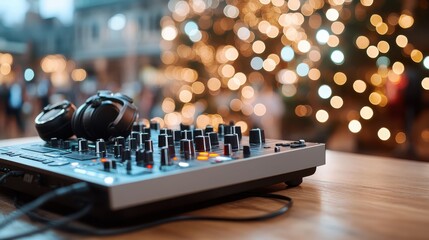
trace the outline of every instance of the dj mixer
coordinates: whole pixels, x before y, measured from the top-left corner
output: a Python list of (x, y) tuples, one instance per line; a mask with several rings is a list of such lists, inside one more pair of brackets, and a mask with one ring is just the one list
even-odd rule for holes
[(215, 199), (282, 182), (291, 187), (301, 184), (302, 178), (313, 174), (318, 166), (325, 164), (325, 144), (310, 143), (303, 140), (289, 141), (266, 139), (264, 130), (257, 128), (249, 130), (249, 136), (242, 136), (241, 126), (219, 124), (216, 130), (210, 125), (201, 130), (182, 124), (178, 130), (160, 128), (159, 123), (153, 122), (148, 126), (138, 121), (138, 110), (133, 104), (133, 99), (121, 93), (113, 93), (107, 90), (101, 90), (89, 98), (77, 109), (73, 103), (66, 100), (45, 106), (35, 120), (35, 126), (41, 140), (30, 143), (0, 147), (0, 185), (30, 199), (58, 193), (78, 185), (85, 186), (85, 192), (75, 193), (55, 199), (46, 207), (61, 211), (68, 209), (72, 212), (82, 208), (83, 201), (91, 205), (91, 211), (86, 219), (98, 219), (90, 222), (112, 223), (155, 216), (167, 215)]
[[(325, 164), (325, 145), (320, 143), (312, 143), (302, 140), (292, 141), (265, 139), (264, 130), (255, 128), (249, 131), (249, 136), (242, 136), (240, 126), (220, 124), (216, 133), (211, 125), (202, 130), (182, 125), (181, 129), (173, 130), (160, 128), (158, 123), (151, 123), (149, 127), (136, 122), (129, 137), (116, 137), (107, 141), (100, 139), (93, 141), (82, 138), (63, 140), (55, 138), (48, 140), (19, 145), (0, 147), (0, 171), (4, 173), (17, 170), (24, 172), (23, 176), (8, 179), (3, 186), (16, 192), (35, 197), (57, 188), (79, 182), (87, 182), (91, 187), (91, 193), (96, 203), (91, 216), (105, 220), (107, 215), (118, 221), (138, 216), (142, 214), (152, 214), (176, 209), (200, 202), (283, 182), (290, 186), (297, 186), (302, 182), (302, 178), (313, 174), (318, 166)], [(73, 200), (69, 198), (61, 200), (58, 204), (73, 208)]]

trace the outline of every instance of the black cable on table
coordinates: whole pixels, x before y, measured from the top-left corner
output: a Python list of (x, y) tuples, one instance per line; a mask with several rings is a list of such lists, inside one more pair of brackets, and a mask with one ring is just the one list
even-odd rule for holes
[[(75, 234), (84, 235), (94, 235), (101, 236), (114, 235), (121, 234), (138, 230), (141, 230), (160, 225), (173, 222), (186, 221), (217, 221), (240, 222), (260, 221), (276, 217), (285, 213), (291, 208), (293, 204), (293, 200), (289, 197), (276, 194), (260, 194), (249, 197), (257, 197), (266, 198), (285, 201), (286, 203), (279, 209), (269, 213), (255, 216), (247, 217), (225, 217), (203, 216), (176, 216), (162, 219), (151, 222), (126, 227), (111, 229), (103, 229), (87, 226), (83, 226), (63, 225), (58, 227), (58, 229), (71, 233)], [(49, 224), (51, 219), (42, 216), (34, 212), (28, 212), (27, 215), (33, 220)]]

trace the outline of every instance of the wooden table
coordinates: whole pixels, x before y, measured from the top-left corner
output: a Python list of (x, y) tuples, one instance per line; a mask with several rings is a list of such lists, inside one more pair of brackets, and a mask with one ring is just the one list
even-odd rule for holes
[[(197, 221), (172, 223), (128, 234), (102, 238), (106, 239), (429, 239), (429, 163), (425, 163), (330, 151), (326, 151), (327, 162), (325, 166), (319, 167), (315, 175), (305, 178), (301, 186), (291, 189), (285, 189), (283, 183), (266, 188), (271, 191), (292, 197), (294, 201), (294, 205), (287, 214), (267, 221), (246, 223), (236, 223)], [(273, 210), (279, 207), (279, 203), (263, 199), (253, 198), (219, 205), (195, 211), (189, 214), (214, 215), (238, 215), (259, 213), (255, 209)], [(78, 237), (50, 230), (42, 235), (43, 239), (74, 238)], [(18, 228), (35, 227), (24, 218), (0, 232), (14, 231)], [(9, 199), (0, 196), (0, 208), (3, 213), (11, 212), (12, 208)], [(102, 239), (98, 237), (87, 237), (83, 239)]]

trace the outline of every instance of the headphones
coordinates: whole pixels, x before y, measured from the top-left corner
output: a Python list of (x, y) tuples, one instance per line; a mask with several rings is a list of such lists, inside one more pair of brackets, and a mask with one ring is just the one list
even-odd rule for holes
[(65, 139), (69, 138), (75, 134), (79, 138), (83, 138), (93, 141), (100, 139), (108, 140), (113, 137), (121, 136), (125, 137), (130, 134), (133, 124), (139, 116), (136, 107), (132, 104), (133, 100), (129, 97), (120, 93), (114, 93), (104, 90), (98, 91), (96, 95), (90, 97), (76, 110), (75, 106), (66, 100), (56, 104), (46, 106), (40, 114), (35, 118), (36, 129), (39, 135), (43, 140), (47, 141), (54, 137), (60, 139)]

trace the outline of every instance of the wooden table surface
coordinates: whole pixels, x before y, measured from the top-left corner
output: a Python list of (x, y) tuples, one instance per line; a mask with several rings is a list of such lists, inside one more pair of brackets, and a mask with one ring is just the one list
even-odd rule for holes
[[(270, 191), (293, 198), (294, 205), (287, 214), (266, 221), (241, 223), (197, 221), (171, 223), (127, 234), (108, 237), (83, 237), (66, 234), (56, 231), (51, 231), (35, 236), (45, 239), (74, 239), (78, 237), (84, 239), (429, 239), (429, 163), (425, 163), (394, 159), (338, 152), (328, 150), (326, 154), (327, 161), (326, 165), (318, 168), (316, 174), (306, 178), (299, 187), (288, 189), (282, 184), (276, 185), (266, 188)], [(273, 210), (279, 207), (279, 203), (264, 199), (252, 198), (215, 206), (191, 212), (194, 215), (239, 215), (260, 213), (260, 209)], [(35, 227), (24, 218), (0, 231), (0, 236), (5, 236), (7, 232), (12, 233), (19, 229), (27, 229)], [(9, 213), (13, 208), (8, 199), (0, 194), (0, 208), (2, 213)]]

